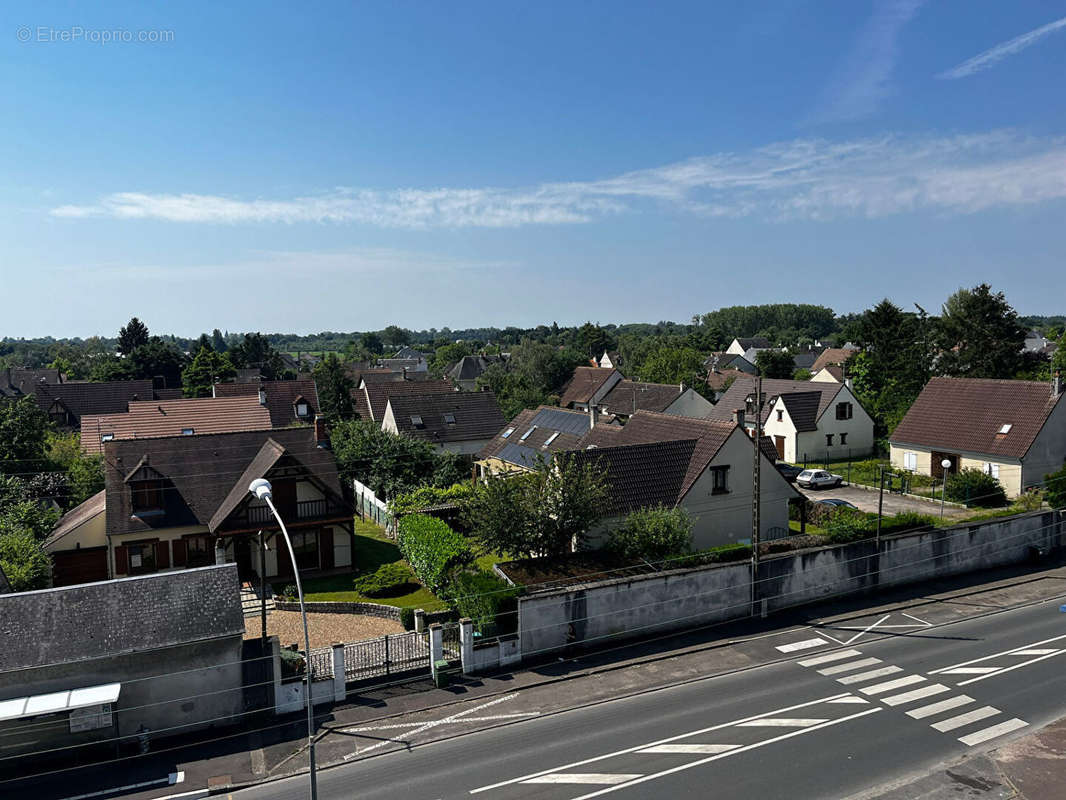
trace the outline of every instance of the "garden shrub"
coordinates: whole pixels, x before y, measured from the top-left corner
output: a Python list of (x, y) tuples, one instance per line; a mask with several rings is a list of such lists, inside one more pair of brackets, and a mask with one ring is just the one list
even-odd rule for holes
[(398, 563), (391, 563), (380, 566), (375, 572), (355, 578), (353, 589), (366, 597), (377, 598), (397, 597), (415, 590), (418, 586), (414, 576), (409, 567)]
[(742, 544), (729, 544), (715, 547), (683, 557), (663, 566), (669, 568), (675, 568), (699, 566), (707, 564), (728, 563), (746, 560), (751, 558), (752, 551), (750, 546)]
[(300, 653), (285, 647), (280, 650), (281, 673), (283, 677), (291, 677), (299, 675), (303, 675), (306, 667), (306, 661)]
[[(883, 517), (881, 530), (882, 534), (931, 529), (937, 525), (938, 519), (933, 516), (911, 511), (899, 513), (890, 517)], [(876, 530), (876, 515), (874, 515), (873, 529)]]
[(948, 476), (946, 484), (946, 495), (949, 500), (964, 503), (969, 507), (999, 508), (1007, 505), (1007, 499), (1003, 488), (997, 479), (981, 470), (973, 468), (966, 468)]
[(401, 624), (406, 631), (412, 631), (415, 627), (415, 609), (408, 607), (404, 607), (400, 609), (400, 620)]
[(411, 491), (396, 495), (389, 503), (390, 511), (395, 515), (416, 512), (429, 507), (452, 503), (462, 507), (474, 492), (473, 484), (467, 482), (455, 484), (446, 488), (438, 488), (431, 486), (423, 486)]
[(606, 547), (623, 558), (635, 560), (639, 558), (653, 563), (691, 550), (692, 530), (692, 521), (685, 508), (660, 508), (640, 509), (628, 515), (621, 528), (611, 533)]
[(1062, 468), (1055, 472), (1045, 476), (1046, 486), (1046, 498), (1051, 508), (1056, 509), (1066, 507), (1066, 463)]
[(517, 602), (518, 590), (495, 575), (486, 571), (458, 573), (448, 587), (447, 598), (450, 605), (463, 617), (470, 617), (479, 631), (503, 635), (515, 632), (517, 628)]
[(299, 595), (297, 587), (295, 583), (291, 583), (284, 586), (281, 592), (283, 598), (288, 601), (293, 601), (297, 600)]
[(868, 538), (874, 535), (876, 524), (876, 515), (873, 515), (847, 508), (837, 508), (824, 525), (828, 542), (835, 544), (840, 544), (857, 541)]
[(473, 561), (473, 556), (465, 538), (441, 520), (421, 514), (412, 514), (400, 518), (398, 525), (398, 544), (401, 552), (423, 584), (432, 591), (437, 592), (445, 588), (452, 573)]

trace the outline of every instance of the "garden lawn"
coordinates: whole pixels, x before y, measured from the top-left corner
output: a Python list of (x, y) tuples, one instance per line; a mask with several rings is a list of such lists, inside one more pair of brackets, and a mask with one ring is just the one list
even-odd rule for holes
[[(346, 574), (305, 580), (304, 585), (305, 597), (308, 602), (364, 602), (399, 607), (421, 608), (428, 612), (446, 609), (446, 604), (424, 587), (405, 595), (387, 598), (371, 598), (363, 596), (352, 588), (356, 575)], [(361, 575), (372, 573), (385, 563), (405, 563), (396, 544), (386, 536), (383, 530), (376, 525), (356, 518), (355, 523), (353, 562)]]

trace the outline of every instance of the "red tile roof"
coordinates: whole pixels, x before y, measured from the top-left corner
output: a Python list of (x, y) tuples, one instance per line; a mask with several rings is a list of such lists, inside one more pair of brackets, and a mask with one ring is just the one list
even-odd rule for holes
[(422, 395), (456, 393), (456, 389), (451, 382), (443, 380), (408, 381), (407, 380), (366, 383), (363, 389), (354, 391), (365, 396), (362, 404), (356, 396), (356, 408), (361, 414), (364, 408), (369, 408), (372, 419), (380, 423), (383, 418), (386, 407), (390, 398), (406, 395)]
[(269, 410), (260, 404), (257, 394), (250, 396), (133, 402), (129, 403), (129, 411), (116, 414), (82, 416), (81, 447), (86, 454), (98, 454), (103, 452), (102, 436), (108, 435), (114, 440), (139, 439), (182, 436), (184, 430), (192, 430), (194, 435), (260, 430), (269, 430), (272, 426)]
[[(907, 444), (953, 451), (1020, 459), (1024, 457), (1052, 411), (1062, 399), (1063, 394), (1052, 397), (1050, 384), (1041, 382), (937, 377), (930, 380), (889, 438), (893, 444)], [(999, 433), (1005, 425), (1011, 425), (1007, 434)]]
[(576, 403), (588, 403), (596, 393), (603, 385), (617, 370), (590, 366), (588, 367), (580, 366), (575, 368), (573, 376), (566, 386), (560, 399), (560, 406), (566, 407)]
[[(311, 423), (319, 410), (317, 387), (315, 381), (311, 377), (293, 380), (266, 381), (247, 383), (223, 383), (214, 385), (215, 398), (245, 396), (257, 397), (260, 390), (266, 394), (266, 407), (270, 414), (271, 426), (277, 428), (286, 427), (295, 423)], [(296, 415), (296, 402), (301, 399), (308, 404), (308, 415), (303, 418)]]
[[(491, 439), (506, 421), (492, 391), (472, 392), (451, 392), (447, 393), (421, 394), (401, 393), (390, 397), (387, 402), (391, 408), (398, 430), (403, 434), (436, 443), (472, 441)], [(421, 420), (421, 427), (417, 426), (415, 417)]]
[(821, 353), (810, 368), (812, 374), (817, 372), (824, 367), (832, 365), (838, 366), (843, 364), (858, 352), (857, 350), (842, 348), (828, 348)]

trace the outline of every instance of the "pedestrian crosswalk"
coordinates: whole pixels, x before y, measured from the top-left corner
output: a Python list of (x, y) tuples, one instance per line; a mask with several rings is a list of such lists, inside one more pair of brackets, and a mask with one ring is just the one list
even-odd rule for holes
[[(857, 693), (891, 708), (901, 708), (911, 719), (926, 720), (934, 731), (956, 735), (961, 744), (972, 746), (986, 742), (1025, 727), (1028, 723), (1017, 718), (1002, 720), (989, 725), (982, 724), (1004, 714), (993, 706), (976, 707), (975, 699), (962, 694), (944, 698), (953, 689), (942, 683), (931, 682), (925, 675), (907, 672), (902, 668), (865, 655), (858, 649), (844, 649), (799, 659), (796, 663), (802, 667), (812, 669)], [(1014, 661), (1003, 665), (974, 666), (986, 658), (933, 672), (947, 675), (983, 675), (997, 673), (1021, 663), (1018, 658), (1041, 659), (1063, 652), (1055, 649), (1030, 646), (988, 658), (1002, 662), (1003, 656)], [(868, 702), (854, 694), (831, 702)]]
[(1066, 653), (1066, 649), (1058, 647), (1049, 647), (1045, 645), (1057, 642), (1062, 643), (1066, 636), (1059, 636), (964, 662), (936, 670), (931, 673), (946, 676), (958, 681), (958, 687), (974, 683), (1028, 666)]

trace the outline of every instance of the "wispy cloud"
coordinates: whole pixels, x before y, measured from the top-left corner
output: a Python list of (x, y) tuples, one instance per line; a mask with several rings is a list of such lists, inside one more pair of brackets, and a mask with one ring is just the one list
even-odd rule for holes
[(816, 123), (850, 121), (869, 116), (877, 112), (884, 101), (893, 92), (892, 77), (898, 58), (898, 37), (905, 26), (918, 12), (923, 0), (882, 0), (838, 67), (834, 77), (824, 91), (819, 106), (808, 121)]
[(1030, 47), (1045, 37), (1066, 27), (1066, 16), (1034, 30), (997, 45), (938, 75), (939, 79), (959, 79), (989, 68), (1003, 59), (1018, 53)]
[(487, 227), (494, 228), (586, 223), (621, 214), (634, 214), (657, 208), (718, 217), (759, 216), (773, 220), (796, 219), (825, 220), (844, 217), (876, 218), (914, 211), (966, 214), (992, 208), (1029, 205), (1066, 197), (1066, 138), (1030, 138), (1007, 130), (988, 133), (924, 138), (892, 136), (837, 142), (815, 139), (789, 141), (746, 152), (725, 152), (593, 181), (543, 184), (529, 188), (411, 189), (388, 191), (341, 189), (284, 200), (247, 200), (204, 194), (157, 194), (126, 192), (108, 195), (93, 204), (59, 206), (51, 212), (58, 217), (105, 217), (114, 219), (226, 224), (271, 223), (359, 223), (378, 227), (412, 229)]

